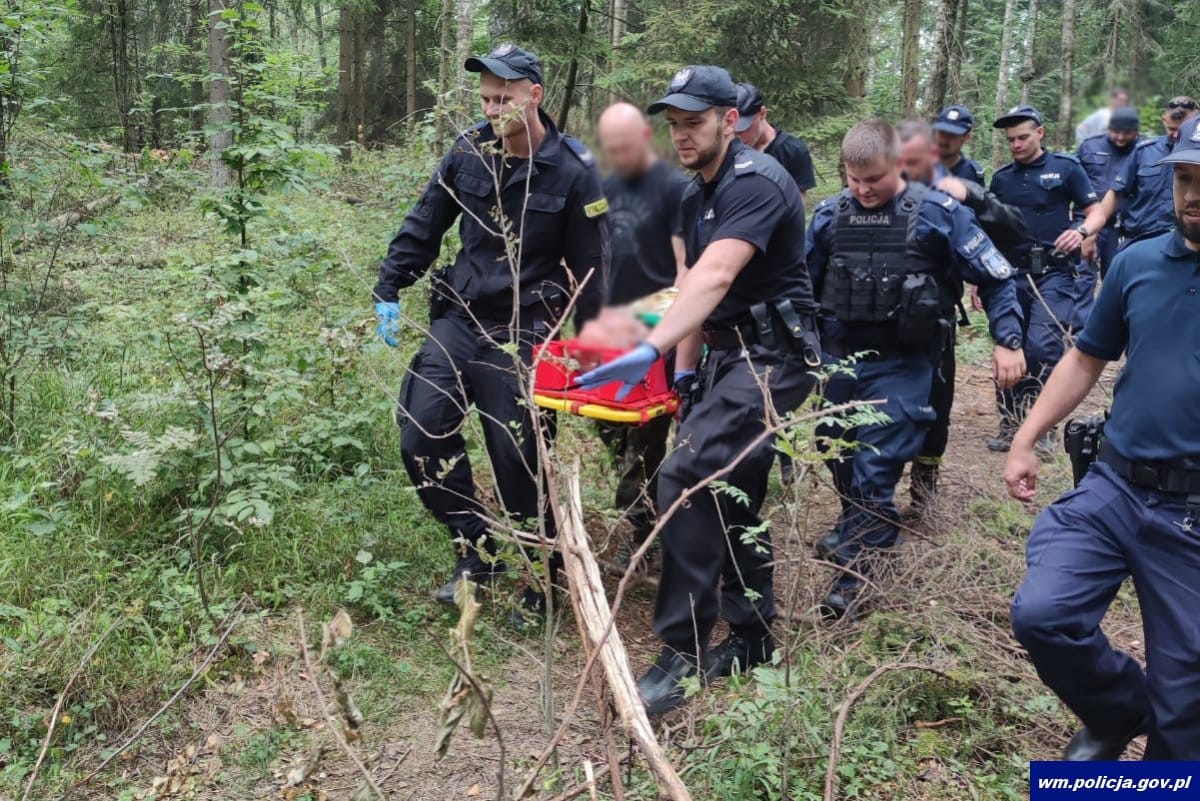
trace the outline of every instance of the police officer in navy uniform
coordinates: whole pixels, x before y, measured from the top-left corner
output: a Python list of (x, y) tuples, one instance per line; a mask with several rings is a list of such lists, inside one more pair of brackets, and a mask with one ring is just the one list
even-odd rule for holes
[[(1022, 105), (1012, 109), (992, 125), (1005, 135), (1014, 160), (994, 174), (990, 188), (1002, 201), (1021, 208), (1030, 236), (1004, 253), (1018, 272), (1017, 291), (1024, 318), (1023, 344), (1028, 375), (1011, 390), (998, 390), (999, 434), (986, 442), (989, 450), (1007, 452), (1013, 433), (1056, 363), (1063, 354), (1068, 333), (1083, 326), (1091, 295), (1077, 284), (1093, 285), (1094, 280), (1080, 264), (1081, 242), (1104, 225), (1104, 216), (1084, 168), (1074, 156), (1049, 152), (1042, 147), (1044, 132), (1042, 115), (1033, 106)], [(1044, 456), (1052, 452), (1051, 433), (1041, 445)]]
[[(797, 184), (775, 160), (744, 145), (736, 136), (736, 89), (726, 70), (713, 66), (690, 66), (675, 74), (667, 95), (649, 107), (650, 113), (666, 112), (674, 145), (684, 167), (698, 172), (682, 199), (682, 220), (688, 270), (679, 283), (678, 297), (644, 342), (629, 353), (579, 378), (583, 386), (638, 382), (658, 357), (677, 347), (675, 379), (691, 400), (659, 479), (659, 505), (665, 512), (687, 491), (723, 470), (726, 487), (704, 486), (671, 514), (662, 531), (661, 575), (653, 624), (664, 645), (657, 661), (638, 682), (639, 692), (651, 715), (683, 703), (681, 680), (701, 672), (709, 679), (730, 674), (737, 663), (743, 671), (770, 658), (774, 648), (770, 625), (776, 614), (772, 584), (772, 552), (760, 511), (774, 454), (766, 422), (797, 408), (814, 386), (820, 351), (810, 279), (803, 261), (804, 214)], [(707, 644), (719, 614), (730, 624), (730, 637), (710, 651)], [(697, 368), (702, 343), (708, 354)]]
[[(937, 189), (953, 197), (973, 212), (980, 227), (1001, 251), (1022, 241), (1028, 234), (1020, 209), (1002, 202), (979, 182), (949, 174), (940, 158), (942, 150), (935, 144), (933, 127), (925, 120), (907, 119), (897, 123), (896, 129), (900, 142), (900, 159), (905, 178)], [(937, 494), (941, 464), (948, 444), (956, 380), (956, 334), (958, 321), (951, 319), (949, 331), (934, 375), (930, 401), (937, 417), (926, 433), (919, 454), (912, 464), (910, 485), (911, 505), (905, 514), (920, 518)], [(955, 296), (961, 299), (963, 292), (961, 284), (954, 291)], [(964, 312), (961, 322), (968, 322)]]
[[(1021, 501), (1033, 501), (1039, 468), (1032, 445), (1085, 399), (1109, 363), (1127, 357), (1116, 387), (1099, 457), (1079, 486), (1052, 503), (1040, 514), (1027, 542), (1028, 573), (1012, 604), (1012, 629), (1029, 653), (1040, 677), (1084, 723), (1065, 751), (1067, 760), (1116, 760), (1136, 735), (1147, 732), (1146, 760), (1200, 760), (1200, 550), (1200, 315), (1200, 121), (1192, 119), (1182, 127), (1178, 144), (1158, 163), (1173, 172), (1173, 200), (1177, 229), (1133, 244), (1115, 256), (1092, 315), (1073, 348), (1059, 364), (1013, 442), (1004, 476), (1010, 493)], [(1112, 647), (1099, 625), (1125, 579), (1131, 575), (1143, 615), (1146, 670), (1131, 656)]]
[(968, 108), (958, 103), (942, 108), (933, 124), (941, 165), (949, 175), (984, 186), (985, 176), (983, 167), (977, 162), (962, 153), (963, 147), (971, 140), (974, 123), (973, 116)]
[(850, 188), (817, 206), (807, 240), (807, 258), (821, 310), (822, 338), (831, 363), (853, 358), (852, 371), (838, 371), (828, 381), (824, 398), (831, 404), (880, 400), (885, 420), (848, 431), (826, 429), (827, 434), (858, 443), (857, 448), (830, 462), (843, 509), (834, 531), (818, 543), (818, 554), (850, 570), (839, 573), (820, 610), (828, 617), (843, 617), (859, 599), (862, 578), (872, 573), (874, 559), (897, 542), (900, 526), (893, 495), (905, 465), (916, 457), (935, 414), (929, 403), (933, 377), (964, 280), (979, 285), (995, 343), (994, 373), (1000, 386), (1012, 385), (1025, 371), (1020, 345), (1021, 317), (1009, 264), (979, 226), (973, 213), (948, 194), (902, 178), (899, 140), (892, 126), (883, 119), (868, 119), (852, 128), (841, 145)]
[(792, 176), (800, 190), (802, 199), (806, 199), (806, 193), (817, 185), (811, 154), (804, 140), (794, 136), (768, 121), (768, 109), (761, 91), (755, 85), (748, 83), (737, 84), (739, 120), (737, 131), (739, 137), (747, 146), (771, 156)]
[[(602, 306), (608, 259), (607, 206), (592, 156), (579, 142), (559, 132), (541, 108), (544, 81), (536, 55), (505, 43), (485, 56), (467, 60), (466, 69), (480, 74), (480, 95), (486, 120), (458, 136), (392, 242), (380, 267), (374, 294), (380, 336), (394, 348), (400, 319), (399, 290), (415, 283), (438, 256), (444, 234), (458, 219), (461, 248), (446, 275), (435, 274), (428, 335), (403, 378), (397, 413), (404, 464), (423, 503), (452, 536), (460, 554), (452, 578), (435, 594), (439, 602), (453, 604), (455, 582), (461, 577), (485, 583), (504, 569), (492, 557), (496, 549), (485, 519), (488, 513), (477, 497), (462, 431), (466, 411), (472, 403), (478, 410), (500, 502), (519, 526), (545, 518), (545, 533), (553, 535), (553, 522), (539, 503), (537, 437), (509, 343), (517, 342), (520, 361), (530, 364), (532, 346), (548, 334), (576, 294), (577, 321), (588, 320)], [(521, 238), (515, 248), (500, 231), (500, 212)], [(531, 588), (522, 596), (526, 608), (544, 609), (544, 599)]]
[[(1081, 143), (1076, 155), (1087, 173), (1093, 188), (1101, 197), (1105, 197), (1140, 142), (1140, 116), (1136, 107), (1125, 106), (1114, 109), (1110, 115), (1107, 132), (1088, 138)], [(1083, 248), (1084, 255), (1092, 255), (1090, 261), (1098, 267), (1101, 277), (1105, 274), (1117, 252), (1119, 236), (1121, 198), (1118, 197), (1117, 213), (1109, 217), (1108, 221), (1100, 231), (1092, 233)]]
[(1162, 159), (1172, 152), (1181, 126), (1188, 119), (1197, 114), (1197, 103), (1192, 97), (1180, 96), (1169, 101), (1162, 117), (1165, 133), (1160, 136), (1140, 143), (1115, 177), (1110, 188), (1103, 196), (1101, 207), (1106, 219), (1113, 220), (1117, 211), (1121, 211), (1121, 247), (1141, 238), (1153, 236), (1166, 231), (1174, 225), (1174, 206), (1172, 196), (1172, 170), (1162, 164)]

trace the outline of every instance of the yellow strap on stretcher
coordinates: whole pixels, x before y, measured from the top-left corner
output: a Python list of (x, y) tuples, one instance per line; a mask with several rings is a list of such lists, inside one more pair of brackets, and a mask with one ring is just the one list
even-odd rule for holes
[(565, 398), (550, 396), (534, 393), (534, 401), (538, 406), (550, 410), (575, 414), (608, 422), (628, 424), (639, 424), (666, 414), (673, 414), (678, 403), (663, 403), (640, 410), (615, 409), (601, 404), (585, 403)]

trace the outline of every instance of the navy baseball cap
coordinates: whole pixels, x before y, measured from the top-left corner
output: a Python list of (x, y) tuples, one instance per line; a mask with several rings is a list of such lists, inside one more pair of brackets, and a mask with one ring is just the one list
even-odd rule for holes
[(748, 129), (752, 123), (753, 117), (765, 107), (765, 101), (761, 92), (756, 86), (750, 83), (740, 83), (736, 85), (737, 99), (737, 106), (740, 116), (736, 129), (737, 132), (742, 132)]
[(956, 104), (945, 107), (941, 110), (932, 126), (933, 130), (942, 131), (954, 135), (964, 135), (971, 132), (974, 126), (974, 118), (968, 108), (962, 105)]
[(1117, 108), (1111, 112), (1109, 122), (1107, 127), (1111, 130), (1139, 130), (1140, 126), (1140, 115), (1138, 109), (1132, 106), (1126, 106)]
[(1200, 116), (1190, 118), (1181, 125), (1177, 142), (1170, 154), (1159, 161), (1158, 165), (1179, 163), (1200, 164)]
[(1043, 118), (1040, 112), (1033, 105), (1023, 104), (1012, 108), (1004, 115), (999, 118), (992, 124), (995, 129), (1005, 129), (1019, 124), (1025, 121), (1033, 121), (1040, 128), (1043, 124)]
[(692, 65), (678, 71), (668, 86), (668, 94), (648, 107), (648, 113), (653, 114), (660, 113), (669, 107), (691, 112), (703, 111), (713, 107), (737, 107), (738, 93), (730, 74), (722, 67), (710, 65)]
[(485, 56), (467, 58), (464, 67), (469, 72), (487, 72), (506, 80), (516, 80), (527, 79), (536, 84), (544, 84), (540, 61), (537, 56), (510, 43), (504, 43), (497, 46)]

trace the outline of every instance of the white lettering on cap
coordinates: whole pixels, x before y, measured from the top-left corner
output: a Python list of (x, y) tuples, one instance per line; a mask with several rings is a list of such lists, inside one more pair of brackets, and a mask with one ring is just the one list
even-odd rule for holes
[(515, 46), (510, 43), (502, 43), (494, 49), (490, 55), (493, 57), (503, 57), (511, 53), (515, 50)]
[(947, 115), (948, 119), (955, 120), (959, 119), (960, 113), (956, 110), (950, 110)]
[(686, 86), (693, 76), (693, 70), (685, 67), (677, 72), (673, 78), (668, 88), (672, 92), (678, 91)]
[(1200, 142), (1200, 123), (1194, 129), (1192, 134), (1189, 141), (1196, 142)]

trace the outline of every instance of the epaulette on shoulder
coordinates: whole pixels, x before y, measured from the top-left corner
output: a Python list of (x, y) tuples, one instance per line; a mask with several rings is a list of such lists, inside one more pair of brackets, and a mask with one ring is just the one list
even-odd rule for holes
[(732, 166), (735, 176), (741, 176), (759, 173), (762, 159), (757, 158), (758, 153), (741, 153), (734, 161)]
[(1010, 161), (1002, 166), (995, 170), (995, 174), (997, 175), (1003, 172), (1012, 171), (1014, 167), (1015, 162)]
[(1072, 162), (1076, 164), (1081, 164), (1078, 158), (1073, 154), (1065, 152), (1052, 152), (1051, 156), (1052, 155)]
[(1152, 138), (1147, 138), (1140, 141), (1135, 145), (1135, 150), (1139, 150), (1152, 145), (1157, 144), (1159, 138), (1155, 137), (1150, 137)]
[(568, 149), (587, 167), (595, 167), (595, 159), (590, 150), (580, 141), (574, 137), (568, 134), (563, 134), (562, 138)]

